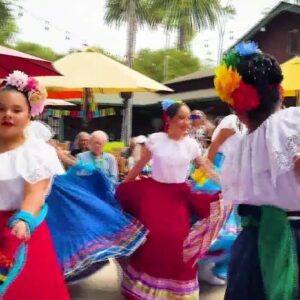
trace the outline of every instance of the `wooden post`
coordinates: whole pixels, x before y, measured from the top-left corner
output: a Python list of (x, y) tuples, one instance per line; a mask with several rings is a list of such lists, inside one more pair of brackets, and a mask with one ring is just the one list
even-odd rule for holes
[(124, 92), (120, 93), (120, 95), (123, 100), (123, 111), (122, 130), (122, 136), (121, 138), (123, 142), (127, 145), (128, 145), (132, 134), (132, 93), (128, 92)]

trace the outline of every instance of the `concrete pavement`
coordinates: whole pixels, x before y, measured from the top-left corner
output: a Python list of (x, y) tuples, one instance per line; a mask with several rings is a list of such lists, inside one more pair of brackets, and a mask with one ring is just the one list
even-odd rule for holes
[[(113, 262), (109, 262), (111, 263), (97, 273), (86, 280), (75, 284), (69, 285), (69, 288), (72, 300), (124, 300), (119, 291), (119, 283), (117, 269)], [(224, 288), (213, 288), (208, 286), (202, 285), (200, 295), (200, 300), (223, 300)]]

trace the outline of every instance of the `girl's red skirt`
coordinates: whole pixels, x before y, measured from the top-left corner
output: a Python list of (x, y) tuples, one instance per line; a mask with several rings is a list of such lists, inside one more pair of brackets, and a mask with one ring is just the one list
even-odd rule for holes
[[(27, 244), (27, 249), (24, 262), (20, 271), (0, 298), (4, 300), (65, 300), (70, 299), (64, 279), (58, 264), (57, 258), (55, 252), (46, 222), (44, 221), (34, 232)], [(17, 261), (17, 256), (18, 250), (22, 242), (11, 234), (11, 229), (7, 227), (7, 222), (14, 212), (6, 212), (0, 211), (0, 269), (2, 281), (7, 280), (4, 278), (9, 278), (9, 270)]]

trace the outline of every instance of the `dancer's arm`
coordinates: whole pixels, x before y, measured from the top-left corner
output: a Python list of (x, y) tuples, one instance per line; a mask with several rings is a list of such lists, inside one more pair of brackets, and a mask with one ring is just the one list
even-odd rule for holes
[(294, 169), (296, 176), (298, 180), (299, 183), (300, 181), (300, 154), (296, 156), (294, 162)]
[[(46, 192), (49, 185), (50, 179), (45, 179), (36, 183), (30, 184), (25, 182), (24, 193), (24, 198), (20, 209), (27, 212), (32, 214), (33, 216), (37, 216), (44, 202)], [(12, 232), (18, 239), (26, 240), (30, 238), (30, 235), (27, 230), (27, 224), (23, 221), (18, 221), (12, 228)]]
[(203, 170), (211, 180), (215, 181), (218, 184), (220, 184), (220, 178), (218, 174), (214, 171), (214, 167), (212, 163), (206, 158), (200, 157), (200, 156), (196, 158), (195, 161), (198, 167), (202, 168)]
[(124, 181), (125, 182), (129, 182), (135, 180), (135, 179), (141, 172), (147, 163), (150, 161), (151, 157), (151, 152), (146, 148), (142, 155), (141, 159), (137, 162), (135, 166), (130, 170)]
[(235, 134), (235, 130), (230, 128), (222, 128), (219, 133), (210, 146), (208, 152), (208, 159), (212, 162), (214, 162), (215, 157), (220, 147), (227, 139)]

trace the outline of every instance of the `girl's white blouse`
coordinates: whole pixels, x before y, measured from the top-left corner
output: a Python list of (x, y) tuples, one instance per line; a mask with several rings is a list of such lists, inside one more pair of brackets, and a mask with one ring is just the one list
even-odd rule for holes
[(294, 163), (295, 159), (300, 153), (300, 108), (289, 108), (276, 113), (272, 115), (257, 129), (252, 133), (243, 135), (236, 139), (234, 147), (231, 151), (226, 154), (221, 176), (222, 188), (224, 199), (231, 201), (236, 204), (265, 205), (271, 205), (276, 206), (288, 211), (300, 211), (300, 185), (294, 171)]
[(150, 136), (147, 141), (147, 146), (152, 154), (152, 177), (157, 181), (164, 183), (182, 183), (186, 181), (188, 174), (190, 163), (199, 156), (201, 155), (201, 150), (196, 141), (188, 136), (179, 141), (170, 139), (166, 133), (160, 132), (159, 133), (155, 133)]
[(52, 179), (54, 175), (62, 174), (64, 173), (64, 169), (57, 156), (55, 149), (41, 139), (30, 136), (24, 144), (14, 149), (0, 154), (0, 211), (7, 211), (19, 209), (23, 200), (25, 182), (32, 184), (45, 179)]

